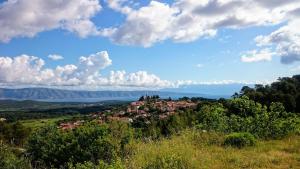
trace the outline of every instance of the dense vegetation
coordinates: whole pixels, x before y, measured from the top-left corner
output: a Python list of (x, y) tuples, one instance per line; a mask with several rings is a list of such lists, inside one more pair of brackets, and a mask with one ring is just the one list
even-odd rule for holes
[[(297, 109), (297, 96), (289, 93), (291, 86), (290, 81), (296, 82), (298, 75), (291, 78), (282, 78), (269, 86), (262, 86), (260, 90), (257, 84), (255, 89), (244, 87), (240, 93), (231, 99), (207, 100), (194, 98), (190, 99), (198, 103), (197, 108), (187, 108), (178, 110), (176, 114), (162, 120), (154, 111), (149, 122), (142, 118), (136, 120), (132, 123), (125, 123), (116, 121), (100, 124), (96, 121), (87, 122), (83, 125), (72, 130), (62, 130), (53, 125), (42, 127), (28, 136), (28, 130), (19, 123), (8, 123), (2, 122), (0, 128), (1, 149), (0, 154), (0, 164), (2, 168), (59, 168), (82, 169), (88, 168), (103, 169), (114, 169), (133, 168), (152, 169), (221, 168), (300, 168), (300, 144), (299, 140), (300, 126), (300, 118)], [(286, 107), (291, 103), (283, 99), (290, 96), (279, 97), (280, 93), (284, 95), (290, 94), (296, 99), (295, 108)], [(269, 97), (270, 93), (261, 91), (272, 90), (273, 98)], [(298, 93), (298, 87), (295, 87), (296, 93)]]
[(77, 128), (72, 131), (64, 132), (54, 127), (47, 127), (42, 129), (38, 132), (33, 134), (29, 140), (27, 150), (31, 158), (35, 163), (37, 162), (47, 166), (60, 167), (65, 167), (69, 164), (79, 163), (83, 163), (90, 160), (93, 163), (97, 163), (100, 161), (107, 163), (111, 163), (117, 160), (117, 158), (126, 154), (126, 146), (132, 139), (132, 133), (128, 125), (120, 123), (112, 123), (109, 125), (101, 125), (94, 123), (89, 123), (82, 127)]
[(255, 88), (251, 88), (246, 86), (241, 89), (240, 95), (245, 95), (249, 97), (250, 99), (260, 103), (268, 106), (274, 102), (279, 102), (283, 104), (287, 111), (292, 112), (300, 113), (300, 75), (296, 75), (290, 78), (290, 77), (279, 78), (277, 82), (275, 82), (270, 85), (255, 85)]

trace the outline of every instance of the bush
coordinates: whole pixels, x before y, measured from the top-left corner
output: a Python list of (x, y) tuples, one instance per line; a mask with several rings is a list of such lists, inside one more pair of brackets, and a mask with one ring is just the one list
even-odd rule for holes
[(231, 134), (230, 134), (226, 136), (224, 141), (224, 145), (229, 146), (240, 148), (247, 146), (254, 146), (256, 141), (254, 136), (252, 134), (248, 133), (233, 133)]
[(112, 163), (118, 156), (128, 154), (127, 145), (131, 139), (129, 128), (127, 128), (123, 125), (115, 124), (110, 127), (107, 125), (101, 125), (91, 122), (70, 131), (63, 131), (51, 126), (43, 128), (32, 134), (28, 141), (27, 147), (27, 153), (29, 154), (33, 161), (41, 163), (46, 166), (50, 166), (58, 168), (62, 168), (69, 164), (84, 163), (85, 161), (89, 161), (95, 164), (100, 160), (108, 164)]
[(204, 130), (221, 132), (226, 131), (228, 127), (227, 124), (227, 117), (225, 113), (225, 110), (221, 104), (217, 104), (213, 105), (204, 105), (197, 114), (197, 121), (201, 124), (197, 126), (200, 128), (198, 129), (204, 129)]
[[(117, 122), (104, 125), (100, 125), (94, 122), (90, 122), (72, 130), (63, 131), (54, 126), (50, 126), (42, 128), (32, 134), (28, 141), (26, 148), (29, 155), (34, 162), (35, 163), (40, 163), (46, 166), (58, 168), (64, 168), (68, 165), (78, 164), (76, 163), (84, 164), (84, 162), (88, 161), (94, 164), (97, 164), (99, 160), (109, 165), (115, 161), (119, 157), (124, 157), (130, 154), (131, 152), (129, 145), (132, 139), (132, 131), (127, 124)], [(83, 165), (78, 167), (85, 166)]]
[(30, 164), (29, 164), (28, 160), (27, 160), (22, 157), (17, 157), (15, 153), (14, 155), (12, 148), (2, 143), (0, 139), (0, 168), (5, 169), (26, 169), (30, 168)]
[(142, 168), (146, 169), (182, 169), (193, 168), (189, 162), (184, 158), (176, 154), (172, 154), (172, 155), (161, 156), (157, 156), (154, 161), (152, 161), (146, 166)]

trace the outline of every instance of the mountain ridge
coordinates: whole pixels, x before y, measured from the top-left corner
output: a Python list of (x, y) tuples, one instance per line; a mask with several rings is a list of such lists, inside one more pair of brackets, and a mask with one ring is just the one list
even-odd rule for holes
[(193, 93), (187, 93), (189, 92), (183, 93), (179, 92), (159, 91), (144, 90), (140, 91), (111, 91), (107, 90), (101, 91), (95, 91), (73, 90), (56, 89), (50, 88), (20, 88), (16, 89), (8, 88), (0, 88), (0, 99), (3, 100), (9, 99), (18, 100), (29, 100), (52, 101), (86, 101), (90, 100), (92, 101), (115, 100), (135, 100), (144, 95), (158, 95), (163, 98), (171, 97), (176, 99), (177, 98), (185, 96), (190, 97), (196, 97), (215, 98), (219, 98), (222, 96)]

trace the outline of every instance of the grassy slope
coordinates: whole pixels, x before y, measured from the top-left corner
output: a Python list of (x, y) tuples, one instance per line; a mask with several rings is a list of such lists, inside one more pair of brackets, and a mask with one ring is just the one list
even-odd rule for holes
[[(300, 136), (292, 136), (282, 140), (262, 141), (258, 141), (257, 145), (253, 147), (247, 147), (242, 149), (238, 149), (229, 147), (223, 147), (222, 144), (223, 136), (219, 134), (213, 134), (194, 132), (189, 131), (180, 136), (175, 136), (170, 139), (166, 139), (156, 142), (151, 142), (145, 143), (141, 142), (133, 144), (134, 154), (127, 160), (126, 164), (128, 168), (136, 169), (139, 168), (156, 168), (152, 166), (160, 162), (159, 168), (175, 168), (167, 163), (173, 163), (176, 161), (186, 167), (182, 168), (215, 169), (233, 169), (240, 168), (263, 169), (267, 168), (274, 169), (300, 168)], [(161, 167), (163, 162), (164, 167)]]

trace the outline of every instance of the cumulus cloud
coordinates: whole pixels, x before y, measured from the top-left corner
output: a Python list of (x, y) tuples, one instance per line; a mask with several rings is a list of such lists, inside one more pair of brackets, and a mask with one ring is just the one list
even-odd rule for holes
[(253, 26), (264, 26), (273, 25), (287, 21), (290, 19), (291, 12), (300, 7), (300, 2), (295, 0), (282, 1), (277, 0), (270, 2), (255, 0), (177, 0), (170, 4), (157, 1), (150, 1), (150, 4), (137, 9), (131, 8), (127, 5), (124, 5), (125, 0), (109, 0), (110, 7), (115, 10), (122, 13), (126, 16), (125, 22), (118, 27), (112, 28), (108, 36), (114, 43), (129, 45), (141, 45), (145, 47), (148, 47), (158, 42), (170, 39), (176, 42), (186, 42), (193, 41), (200, 38), (207, 37), (212, 37), (216, 35), (217, 31), (221, 28), (228, 28), (237, 29)]
[(40, 32), (55, 29), (63, 29), (77, 34), (81, 37), (86, 37), (90, 35), (107, 37), (115, 43), (125, 45), (133, 45), (149, 47), (155, 43), (170, 39), (176, 42), (188, 42), (203, 38), (214, 37), (221, 28), (239, 29), (251, 26), (265, 26), (292, 21), (299, 16), (300, 2), (297, 0), (288, 0), (284, 1), (280, 0), (267, 1), (253, 0), (178, 0), (168, 3), (152, 0), (148, 4), (141, 6), (134, 6), (133, 1), (127, 0), (104, 0), (108, 7), (125, 16), (125, 21), (118, 26), (98, 29), (91, 19), (101, 10), (101, 6), (98, 0), (55, 0), (51, 1), (31, 0), (9, 0), (0, 4), (0, 26), (2, 30), (0, 33), (0, 40), (6, 42), (15, 37), (32, 37)]
[(267, 1), (255, 0), (177, 0), (169, 4), (157, 1), (151, 1), (148, 5), (135, 9), (127, 5), (125, 0), (110, 0), (109, 3), (111, 8), (122, 13), (126, 16), (125, 22), (118, 27), (110, 28), (106, 36), (116, 43), (126, 45), (140, 45), (146, 47), (150, 47), (155, 43), (170, 39), (176, 42), (189, 42), (201, 38), (214, 37), (220, 28), (239, 29), (252, 26), (272, 26), (280, 23), (284, 25), (280, 28), (269, 35), (261, 35), (256, 38), (257, 46), (265, 48), (253, 50), (240, 57), (243, 62), (249, 62), (270, 61), (273, 56), (280, 56), (283, 64), (289, 64), (300, 60), (300, 34), (298, 30), (300, 26), (300, 1), (294, 0), (288, 0), (284, 1), (280, 0)]
[(57, 60), (61, 60), (65, 58), (64, 57), (60, 55), (56, 54), (52, 54), (48, 55), (48, 58), (55, 61)]
[(108, 76), (103, 76), (100, 71), (111, 65), (112, 61), (109, 57), (107, 51), (103, 51), (87, 56), (81, 56), (77, 64), (70, 64), (57, 67), (53, 69), (46, 68), (44, 60), (35, 56), (22, 55), (11, 58), (12, 57), (0, 57), (0, 84), (5, 85), (24, 86), (29, 85), (52, 86), (67, 86), (91, 88), (108, 87), (118, 87), (141, 88), (159, 88), (172, 86), (172, 83), (166, 80), (162, 80), (156, 75), (144, 71), (140, 71), (131, 73), (127, 73), (124, 71), (111, 71)]
[(61, 28), (75, 33), (81, 37), (85, 37), (89, 35), (96, 35), (98, 32), (96, 27), (90, 19), (94, 16), (100, 11), (101, 7), (98, 0), (53, 0), (49, 1), (37, 0), (9, 0), (0, 4), (0, 25), (1, 29), (0, 34), (0, 41), (7, 42), (16, 37), (34, 37), (38, 33), (44, 31)]
[(265, 49), (258, 51), (257, 50), (249, 51), (241, 57), (241, 61), (244, 62), (254, 62), (267, 61), (271, 61), (272, 59), (272, 55), (273, 57), (274, 53), (272, 53), (270, 49), (266, 48), (268, 49)]
[(81, 37), (94, 36), (101, 36), (109, 38), (113, 43), (124, 45), (131, 45), (149, 47), (156, 43), (168, 40), (176, 42), (187, 42), (194, 41), (201, 38), (213, 38), (221, 28), (234, 29), (240, 29), (253, 26), (270, 26), (282, 24), (283, 26), (269, 35), (263, 35), (259, 36), (257, 45), (264, 46), (274, 46), (274, 53), (281, 57), (282, 63), (288, 64), (300, 60), (299, 53), (299, 29), (300, 4), (300, 0), (274, 0), (270, 1), (266, 0), (177, 0), (167, 3), (153, 0), (145, 5), (134, 6), (131, 0), (107, 0), (103, 1), (108, 7), (125, 16), (124, 22), (119, 25), (100, 29), (96, 25), (91, 19), (101, 11), (101, 6), (98, 0), (54, 0), (50, 1), (32, 0), (8, 0), (0, 4), (0, 41), (7, 42), (16, 37), (33, 37), (40, 32), (56, 29), (61, 29), (73, 32)]
[(170, 24), (174, 18), (173, 19), (173, 15), (177, 13), (177, 9), (172, 9), (169, 5), (155, 1), (151, 1), (149, 5), (141, 8), (137, 10), (130, 10), (126, 13), (127, 17), (126, 21), (119, 28), (115, 28), (113, 33), (108, 36), (112, 41), (119, 44), (132, 45), (141, 45), (147, 47), (151, 46), (152, 44), (166, 39), (170, 37), (171, 26)]
[(281, 57), (281, 62), (285, 64), (290, 64), (297, 61), (300, 61), (300, 33), (298, 29), (299, 29), (300, 25), (300, 19), (291, 22), (268, 35), (261, 35), (256, 37), (255, 40), (258, 46), (263, 47), (275, 46), (274, 47), (274, 52), (275, 52), (277, 56)]

